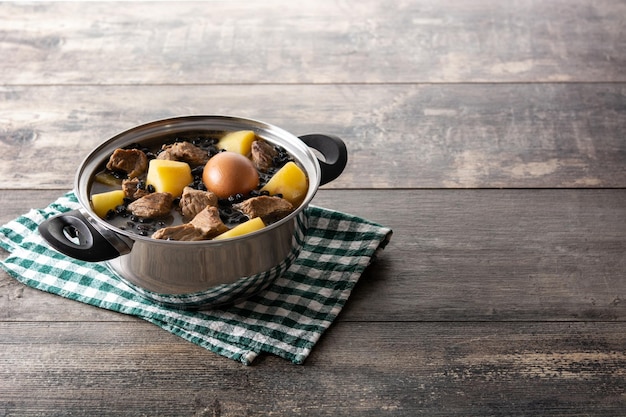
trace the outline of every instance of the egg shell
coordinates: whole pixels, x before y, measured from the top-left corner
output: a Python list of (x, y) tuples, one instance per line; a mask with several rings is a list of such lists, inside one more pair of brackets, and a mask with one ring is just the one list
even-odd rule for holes
[(259, 176), (257, 171), (253, 164), (247, 157), (235, 152), (225, 151), (217, 154), (210, 159), (206, 164), (203, 171), (203, 182), (209, 191), (213, 192), (220, 198), (225, 198), (239, 193), (246, 194), (258, 187), (259, 183)]

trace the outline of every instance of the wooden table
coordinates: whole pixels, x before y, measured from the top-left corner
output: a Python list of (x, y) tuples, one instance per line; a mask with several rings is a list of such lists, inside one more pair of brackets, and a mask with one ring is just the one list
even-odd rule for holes
[(552, 0), (504, 2), (496, 0), (428, 0), (391, 3), (372, 0), (313, 1), (267, 0), (262, 2), (0, 3), (0, 178), (2, 185), (0, 220), (3, 224), (34, 207), (43, 207), (71, 188), (79, 161), (100, 142), (135, 125), (167, 117), (192, 114), (230, 114), (264, 120), (298, 134), (321, 132), (340, 135), (348, 145), (351, 160), (342, 177), (320, 190), (313, 203), (368, 218), (393, 228), (394, 237), (378, 261), (364, 273), (344, 310), (302, 367), (268, 355), (247, 367), (200, 348), (139, 319), (99, 309), (28, 288), (0, 272), (0, 416), (109, 415), (259, 416), (263, 415), (476, 416), (548, 415), (624, 415), (626, 410), (626, 60), (625, 1)]

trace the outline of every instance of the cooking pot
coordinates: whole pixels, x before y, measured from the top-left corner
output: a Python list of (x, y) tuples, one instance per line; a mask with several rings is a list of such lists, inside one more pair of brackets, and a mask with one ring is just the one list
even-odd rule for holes
[[(286, 270), (299, 253), (307, 228), (306, 209), (319, 186), (338, 178), (347, 164), (347, 150), (342, 140), (332, 135), (312, 134), (298, 137), (280, 128), (260, 121), (228, 116), (185, 116), (156, 121), (132, 128), (109, 139), (95, 149), (84, 159), (76, 174), (74, 190), (81, 208), (49, 218), (38, 227), (42, 237), (55, 249), (75, 259), (91, 262), (106, 261), (105, 265), (120, 276), (129, 286), (146, 297), (163, 304), (184, 308), (198, 308), (213, 307), (241, 300), (261, 291)], [(136, 144), (148, 147), (158, 146), (169, 139), (194, 133), (251, 130), (267, 142), (283, 147), (305, 172), (308, 178), (308, 189), (302, 204), (284, 218), (257, 231), (241, 236), (228, 239), (191, 242), (161, 240), (139, 235), (115, 226), (96, 215), (90, 204), (90, 195), (95, 182), (95, 175), (102, 170), (114, 150)]]

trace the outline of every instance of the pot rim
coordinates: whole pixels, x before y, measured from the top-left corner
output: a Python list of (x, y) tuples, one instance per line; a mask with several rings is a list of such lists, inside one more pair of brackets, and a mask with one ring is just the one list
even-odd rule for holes
[[(227, 115), (187, 115), (155, 120), (131, 128), (118, 133), (96, 146), (82, 161), (75, 175), (75, 193), (81, 206), (81, 211), (86, 212), (88, 219), (99, 229), (135, 241), (143, 241), (158, 245), (181, 245), (196, 246), (201, 245), (222, 246), (234, 241), (243, 241), (265, 233), (286, 223), (291, 221), (308, 206), (316, 193), (320, 183), (320, 165), (316, 155), (300, 138), (282, 128), (259, 120)], [(309, 183), (307, 193), (302, 203), (289, 214), (278, 221), (268, 225), (261, 229), (247, 234), (221, 240), (183, 241), (164, 240), (154, 239), (149, 236), (143, 236), (118, 228), (96, 215), (91, 206), (89, 196), (97, 168), (102, 167), (107, 161), (114, 149), (143, 141), (148, 141), (162, 135), (204, 130), (252, 130), (260, 137), (267, 141), (281, 146), (297, 161), (299, 166), (304, 169)]]

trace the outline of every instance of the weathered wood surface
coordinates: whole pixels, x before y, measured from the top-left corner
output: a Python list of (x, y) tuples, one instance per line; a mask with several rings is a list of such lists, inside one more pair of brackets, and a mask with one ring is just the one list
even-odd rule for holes
[[(395, 234), (378, 261), (368, 269), (361, 279), (340, 319), (350, 321), (513, 321), (626, 321), (626, 286), (623, 255), (626, 251), (626, 224), (623, 220), (626, 203), (626, 190), (406, 190), (400, 191), (346, 190), (322, 190), (313, 202), (321, 206), (358, 214), (391, 227)], [(0, 295), (0, 319), (10, 321), (52, 321), (123, 320), (119, 315), (108, 313), (26, 288), (3, 274), (0, 283), (5, 290)], [(8, 221), (25, 211), (24, 206), (43, 207), (61, 194), (49, 190), (35, 197), (30, 191), (17, 191), (3, 195), (0, 200), (0, 220)], [(391, 204), (382, 211), (381, 205), (401, 199), (402, 204)]]
[(189, 114), (232, 114), (264, 120), (298, 134), (317, 132), (337, 134), (346, 140), (351, 156), (345, 174), (319, 191), (313, 203), (359, 215), (392, 227), (394, 236), (380, 258), (365, 271), (346, 307), (302, 367), (268, 355), (249, 368), (209, 352), (142, 321), (27, 288), (0, 271), (0, 416), (137, 415), (255, 416), (260, 415), (619, 416), (626, 410), (626, 280), (626, 221), (626, 61), (625, 2), (571, 0), (502, 2), (495, 0), (415, 0), (390, 3), (375, 0), (305, 1), (270, 0), (262, 2), (0, 2), (0, 225), (33, 208), (46, 205), (71, 188), (78, 163), (95, 145), (123, 130), (154, 119)]
[[(227, 114), (258, 119), (280, 126), (298, 135), (316, 132), (335, 134), (345, 139), (350, 152), (349, 165), (341, 177), (327, 186), (334, 188), (419, 188), (622, 187), (626, 182), (626, 142), (622, 139), (626, 128), (626, 84), (507, 84), (503, 85), (374, 85), (282, 86), (72, 86), (5, 87), (1, 89), (0, 111), (8, 121), (0, 129), (0, 151), (3, 156), (0, 172), (4, 188), (71, 188), (80, 160), (98, 144), (122, 131), (157, 119), (190, 114)], [(33, 170), (23, 161), (46, 161)]]
[(623, 413), (626, 358), (623, 347), (626, 342), (625, 323), (506, 323), (404, 322), (340, 323), (334, 325), (304, 366), (294, 366), (273, 357), (264, 357), (257, 366), (247, 367), (217, 357), (193, 345), (176, 340), (174, 336), (157, 332), (147, 323), (86, 322), (74, 323), (0, 323), (0, 384), (2, 388), (0, 410), (6, 416), (109, 415), (253, 416), (282, 415), (334, 416), (410, 416), (421, 415), (444, 416), (544, 416), (619, 415)]
[(172, 2), (155, 5), (150, 2), (118, 3), (1, 3), (0, 8), (0, 33), (4, 58), (0, 63), (3, 84), (168, 84), (349, 83), (576, 81), (626, 81), (623, 21), (626, 6), (623, 2), (607, 0), (590, 2), (565, 0), (504, 2), (497, 0), (406, 1), (390, 3), (376, 0), (306, 1), (269, 0), (262, 2)]

